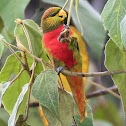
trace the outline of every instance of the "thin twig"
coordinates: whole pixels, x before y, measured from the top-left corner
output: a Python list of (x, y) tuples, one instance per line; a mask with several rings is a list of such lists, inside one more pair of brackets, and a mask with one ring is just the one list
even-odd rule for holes
[(29, 88), (28, 99), (27, 104), (26, 115), (23, 121), (24, 122), (28, 119), (29, 109), (30, 97), (31, 95), (32, 85), (34, 81), (34, 77), (35, 67), (35, 60), (33, 58), (33, 68), (31, 76), (29, 83)]
[(14, 55), (23, 67), (25, 67), (25, 65), (20, 58), (10, 46), (11, 45), (7, 45), (9, 44), (5, 41), (4, 42), (9, 49)]
[[(101, 89), (99, 90), (98, 90), (86, 95), (86, 98), (90, 99), (91, 98), (97, 97), (103, 95), (110, 93), (106, 91), (107, 90)], [(33, 102), (28, 105), (31, 107), (38, 107), (39, 105), (39, 103)], [(116, 86), (112, 86), (112, 87), (107, 88), (112, 91), (118, 91), (118, 88)], [(4, 105), (0, 106), (3, 107), (3, 106)]]
[(74, 115), (73, 118), (75, 126), (77, 126), (77, 125)]
[(69, 10), (68, 17), (67, 24), (69, 27), (70, 22), (71, 12), (72, 10), (73, 0), (71, 0)]
[(105, 90), (114, 96), (120, 99), (121, 97), (119, 95), (105, 87), (92, 81), (85, 79), (85, 81), (89, 82), (89, 83), (98, 87)]
[[(88, 73), (74, 72), (67, 70), (63, 69), (61, 72), (63, 75), (72, 76), (89, 77), (97, 77), (108, 76), (118, 74), (122, 74), (126, 73), (126, 70), (115, 70), (111, 71), (97, 72)], [(50, 64), (46, 62), (41, 58), (39, 58), (34, 55), (27, 50), (26, 49), (26, 53), (28, 53), (30, 57), (34, 58), (37, 62), (44, 62), (42, 63), (50, 68), (52, 68), (54, 67)]]
[[(103, 89), (101, 90), (102, 89), (98, 90), (86, 95), (86, 98), (90, 99), (89, 98), (97, 97), (103, 95), (110, 93)], [(31, 104), (30, 102), (30, 107), (35, 107), (39, 106), (39, 103), (33, 102)], [(118, 91), (118, 88), (115, 86), (108, 88), (109, 90), (114, 91)]]
[(46, 70), (43, 62), (42, 63), (42, 59), (41, 62), (44, 72)]
[(33, 53), (31, 43), (30, 38), (24, 24), (23, 22), (22, 27), (23, 25), (23, 30), (24, 30), (28, 43), (30, 52)]
[(118, 70), (110, 71), (98, 72), (86, 73), (74, 72), (63, 69), (61, 72), (62, 74), (70, 76), (74, 76), (87, 77), (95, 77), (108, 76), (118, 74), (122, 74), (126, 73), (126, 70)]
[[(91, 98), (103, 95), (110, 93), (106, 91), (107, 90), (101, 89), (99, 90), (98, 90), (86, 95), (86, 98)], [(114, 86), (107, 89), (113, 91), (115, 91), (113, 92), (118, 91), (118, 88), (115, 86)]]
[(50, 64), (46, 62), (41, 58), (39, 58), (34, 55), (27, 50), (26, 49), (26, 53), (28, 53), (30, 57), (31, 55), (32, 59), (33, 57), (35, 61), (40, 62), (42, 63), (43, 61), (43, 64), (49, 67), (49, 68), (53, 68), (54, 67)]
[(61, 83), (62, 88), (64, 91), (64, 88), (62, 80), (60, 74), (58, 75)]
[(30, 53), (34, 53), (33, 52), (30, 39), (29, 35), (25, 26), (22, 20), (20, 19), (16, 19), (15, 22), (21, 24), (23, 28), (23, 30), (26, 36), (29, 48), (30, 52)]
[(67, 5), (69, 1), (70, 0), (67, 0), (62, 8), (63, 11)]
[(23, 67), (21, 70), (15, 78), (11, 81), (9, 86), (11, 86), (19, 77), (25, 69)]
[(4, 43), (6, 43), (8, 45), (21, 51), (25, 51), (20, 48), (7, 42), (5, 40)]
[(27, 72), (29, 76), (30, 77), (31, 77), (31, 73), (28, 65), (26, 54), (25, 52), (21, 52), (23, 60), (24, 60), (25, 68), (25, 69)]

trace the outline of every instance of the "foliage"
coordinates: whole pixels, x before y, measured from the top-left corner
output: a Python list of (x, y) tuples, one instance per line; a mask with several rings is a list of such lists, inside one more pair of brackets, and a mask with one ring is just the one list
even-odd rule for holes
[[(82, 123), (75, 103), (69, 89), (67, 90), (65, 86), (66, 91), (62, 89), (61, 85), (57, 85), (60, 80), (56, 72), (52, 69), (52, 65), (50, 64), (49, 59), (43, 49), (41, 41), (43, 36), (43, 34), (38, 24), (37, 24), (32, 20), (20, 20), (24, 18), (24, 10), (28, 4), (29, 0), (25, 0), (21, 1), (17, 0), (13, 0), (9, 1), (5, 0), (4, 1), (0, 0), (0, 59), (4, 57), (6, 51), (5, 44), (13, 54), (8, 56), (1, 70), (0, 75), (0, 106), (3, 105), (5, 109), (9, 114), (10, 116), (8, 120), (8, 126), (27, 126), (31, 125), (30, 120), (26, 121), (29, 116), (29, 107), (31, 95), (34, 97), (32, 100), (34, 102), (38, 101), (42, 111), (50, 126), (75, 126), (75, 122), (79, 126), (85, 125), (86, 126), (97, 126), (101, 125), (106, 126), (112, 125), (104, 121), (98, 120), (93, 119), (93, 115), (91, 108), (87, 103), (87, 111), (88, 115), (84, 119)], [(105, 30), (108, 30), (108, 34), (110, 38), (105, 47), (105, 65), (107, 69), (111, 71), (116, 70), (125, 70), (126, 68), (125, 62), (126, 48), (126, 32), (125, 28), (126, 24), (126, 1), (124, 0), (120, 1), (116, 0), (108, 0), (102, 12), (101, 17), (103, 21), (100, 18), (100, 14), (98, 14), (88, 2), (87, 0), (83, 1), (76, 0), (73, 5), (72, 12), (72, 19), (76, 27), (83, 32), (82, 38), (83, 37), (91, 51), (90, 55), (95, 56), (97, 61), (100, 62), (104, 45), (106, 34)], [(124, 114), (122, 115), (126, 120), (126, 94), (125, 96), (126, 88), (126, 74), (119, 74), (117, 75), (112, 75), (112, 78), (118, 89), (121, 97), (124, 110)], [(79, 45), (80, 47), (80, 53), (83, 57), (83, 72), (88, 72), (88, 57), (85, 45), (85, 43), (82, 39), (80, 34), (75, 27), (69, 27), (75, 30), (79, 37), (80, 41)], [(66, 0), (59, 1), (57, 0), (42, 0), (43, 2), (63, 7)], [(0, 124), (3, 126), (7, 125), (5, 120), (0, 116)], [(14, 38), (16, 38), (16, 45), (8, 44), (14, 42)], [(109, 116), (109, 112), (108, 115), (99, 115), (106, 119), (104, 120), (110, 120), (103, 116)], [(63, 86), (66, 81), (61, 74), (61, 79), (63, 79)], [(69, 3), (65, 9), (69, 11)], [(42, 122), (37, 125), (44, 125), (44, 122)], [(103, 110), (98, 110), (95, 112), (99, 113)], [(118, 118), (121, 116), (119, 115), (113, 117)], [(98, 113), (94, 116), (99, 117)], [(15, 27), (14, 21), (17, 23)], [(118, 124), (122, 124), (122, 122), (118, 122)], [(16, 6), (19, 9), (15, 9)], [(36, 116), (33, 116), (32, 120)]]

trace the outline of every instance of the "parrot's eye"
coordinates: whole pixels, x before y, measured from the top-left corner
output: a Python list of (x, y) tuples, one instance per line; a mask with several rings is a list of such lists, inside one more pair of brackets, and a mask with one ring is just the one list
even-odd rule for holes
[(59, 13), (57, 11), (56, 13), (52, 13), (50, 16), (52, 17), (57, 16), (55, 15)]
[(62, 18), (64, 16), (58, 16)]
[(49, 16), (53, 17), (57, 14), (52, 14)]

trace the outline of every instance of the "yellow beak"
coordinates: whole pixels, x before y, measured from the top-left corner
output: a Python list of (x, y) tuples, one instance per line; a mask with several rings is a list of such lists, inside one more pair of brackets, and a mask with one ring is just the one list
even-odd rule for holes
[(61, 21), (62, 21), (67, 17), (67, 13), (65, 11), (61, 9), (59, 12), (59, 16)]

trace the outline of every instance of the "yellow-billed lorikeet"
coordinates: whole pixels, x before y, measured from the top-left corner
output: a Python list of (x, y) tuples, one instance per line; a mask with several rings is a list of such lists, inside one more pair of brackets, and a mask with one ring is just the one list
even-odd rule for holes
[[(67, 13), (59, 7), (52, 7), (48, 9), (47, 9), (43, 15), (41, 19), (41, 24), (43, 32), (43, 38), (42, 43), (43, 41), (43, 46), (49, 56), (54, 62), (56, 67), (63, 67), (71, 71), (78, 72), (82, 72), (82, 61), (81, 56), (78, 50), (77, 45), (77, 35), (71, 30), (70, 29), (68, 35), (65, 36), (67, 37), (62, 37), (61, 33), (62, 33), (65, 28), (64, 27), (64, 21), (67, 16)], [(84, 88), (83, 81), (82, 77), (68, 76), (66, 76), (67, 80), (69, 84), (77, 106), (81, 119), (82, 122), (84, 118), (87, 114), (86, 112), (85, 97), (85, 93)], [(62, 40), (64, 41), (59, 41)]]

